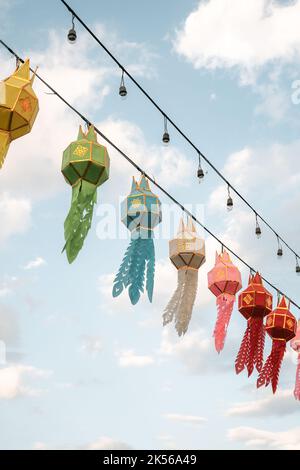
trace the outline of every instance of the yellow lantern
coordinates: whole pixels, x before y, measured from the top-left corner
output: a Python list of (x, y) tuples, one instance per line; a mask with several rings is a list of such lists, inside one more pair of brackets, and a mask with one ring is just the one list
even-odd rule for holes
[(35, 75), (30, 78), (30, 64), (28, 58), (24, 63), (18, 66), (13, 74), (0, 83), (0, 169), (5, 159), (11, 141), (16, 139), (30, 132), (34, 123), (39, 110), (38, 99), (33, 90), (32, 86)]

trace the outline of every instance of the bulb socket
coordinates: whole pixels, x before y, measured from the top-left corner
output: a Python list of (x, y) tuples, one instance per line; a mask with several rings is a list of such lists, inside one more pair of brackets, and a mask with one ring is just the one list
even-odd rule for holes
[(170, 141), (170, 137), (168, 132), (164, 132), (162, 139), (163, 143), (167, 145)]
[(119, 95), (123, 98), (125, 98), (127, 95), (127, 90), (125, 86), (126, 85), (121, 85), (119, 89)]
[(277, 252), (277, 256), (280, 257), (284, 256), (283, 255), (283, 249), (282, 248), (278, 248)]

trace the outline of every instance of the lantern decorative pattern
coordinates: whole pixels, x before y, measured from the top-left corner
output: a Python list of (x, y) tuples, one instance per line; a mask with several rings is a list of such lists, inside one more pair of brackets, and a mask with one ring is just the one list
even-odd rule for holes
[[(151, 192), (148, 179), (142, 174), (139, 184), (133, 177), (131, 192), (127, 198), (123, 201), (121, 208), (121, 215), (122, 221), (131, 232), (131, 241), (123, 259), (122, 263), (114, 280), (113, 293), (113, 297), (118, 297), (127, 286), (130, 300), (134, 306), (138, 301), (145, 287), (148, 295), (149, 301), (152, 302), (153, 294), (155, 266), (155, 252), (153, 239), (154, 235), (154, 228), (162, 221), (161, 208), (161, 204), (159, 198)], [(146, 275), (146, 286), (145, 283), (145, 273)]]
[(213, 335), (215, 339), (215, 347), (218, 353), (223, 349), (225, 341), (228, 326), (231, 316), (235, 300), (235, 296), (242, 286), (241, 275), (237, 267), (232, 262), (228, 253), (224, 249), (221, 254), (216, 253), (215, 267), (208, 273), (208, 289), (217, 297), (216, 301), (217, 305), (218, 314)]
[(266, 331), (272, 339), (272, 350), (263, 367), (259, 375), (257, 382), (257, 387), (261, 387), (263, 385), (268, 386), (271, 382), (273, 393), (276, 392), (278, 383), (280, 370), (286, 347), (286, 343), (295, 337), (297, 326), (297, 321), (290, 311), (284, 295), (279, 302), (277, 307), (270, 313), (266, 316)]
[(175, 320), (175, 327), (179, 336), (186, 333), (190, 321), (197, 292), (198, 282), (198, 270), (205, 261), (205, 241), (199, 237), (196, 231), (193, 221), (189, 218), (186, 227), (182, 219), (181, 219), (177, 236), (169, 242), (169, 256), (171, 261), (178, 271), (178, 280), (177, 287), (164, 312), (163, 317), (163, 326)]
[(10, 145), (11, 141), (19, 138), (30, 132), (34, 123), (39, 110), (38, 99), (34, 92), (32, 87), (35, 75), (30, 78), (30, 64), (28, 58), (24, 63), (18, 66), (12, 75), (0, 83), (0, 168), (2, 167)]
[(300, 321), (299, 319), (296, 335), (291, 341), (291, 345), (292, 349), (296, 351), (298, 354), (298, 361), (296, 374), (296, 378), (294, 391), (294, 395), (296, 400), (300, 400)]
[(247, 326), (237, 357), (235, 362), (236, 374), (242, 372), (246, 365), (249, 377), (252, 373), (255, 366), (259, 373), (263, 365), (263, 356), (265, 340), (265, 328), (263, 322), (264, 317), (272, 311), (272, 296), (264, 286), (260, 274), (256, 273), (255, 275), (250, 275), (249, 284), (245, 290), (239, 295), (238, 304), (240, 313), (244, 316), (247, 321)]
[(76, 258), (83, 245), (84, 241), (91, 226), (93, 214), (94, 205), (97, 201), (97, 187), (104, 183), (109, 177), (109, 173), (110, 161), (106, 147), (97, 143), (97, 136), (95, 132), (94, 126), (89, 126), (88, 130), (85, 134), (80, 126), (77, 140), (71, 143), (63, 153), (62, 166), (62, 172), (65, 179), (72, 187), (72, 198), (70, 210), (64, 224), (65, 240), (65, 245), (63, 251), (66, 250), (68, 260), (71, 264)]

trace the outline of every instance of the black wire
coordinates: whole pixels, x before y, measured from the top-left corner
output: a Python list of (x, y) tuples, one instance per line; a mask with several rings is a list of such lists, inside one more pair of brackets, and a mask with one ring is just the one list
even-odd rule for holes
[[(242, 263), (251, 271), (256, 272), (257, 270), (252, 267), (230, 248), (212, 232), (205, 226), (187, 209), (166, 190), (152, 177), (145, 172), (141, 167), (124, 152), (96, 127), (94, 126), (95, 131), (99, 135), (132, 165), (139, 172), (145, 175), (146, 178), (150, 181), (166, 196), (176, 205), (199, 225), (223, 247)], [(53, 94), (54, 94), (62, 101), (90, 127), (91, 122), (73, 106), (37, 73), (31, 68), (30, 69), (41, 82), (50, 89)], [(294, 301), (277, 288), (277, 287), (265, 278), (261, 276), (263, 281), (273, 289), (286, 297), (294, 306), (300, 310), (300, 306)], [(13, 51), (4, 41), (0, 39), (0, 43), (13, 55), (23, 63), (25, 61)]]
[[(206, 162), (231, 189), (257, 216), (273, 233), (276, 237), (278, 233), (254, 208), (245, 198), (226, 178), (215, 166), (197, 147), (191, 140), (166, 113), (140, 84), (126, 69), (105, 45), (101, 41), (65, 0), (60, 0), (69, 11), (95, 40), (111, 58), (122, 70), (152, 104), (167, 120), (176, 130), (189, 144)], [(278, 236), (282, 242), (296, 257), (300, 259), (300, 256), (282, 237)]]

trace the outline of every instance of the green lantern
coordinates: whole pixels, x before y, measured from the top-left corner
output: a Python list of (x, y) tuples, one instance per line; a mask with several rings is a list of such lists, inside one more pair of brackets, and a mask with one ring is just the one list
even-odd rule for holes
[(97, 143), (97, 137), (94, 126), (90, 126), (85, 134), (80, 126), (77, 140), (71, 143), (63, 153), (62, 172), (65, 179), (72, 187), (72, 198), (70, 210), (64, 224), (65, 244), (63, 251), (66, 250), (68, 260), (71, 264), (76, 258), (83, 245), (84, 241), (91, 226), (92, 221), (94, 204), (97, 202), (97, 187), (103, 184), (109, 177), (110, 159), (106, 147)]

